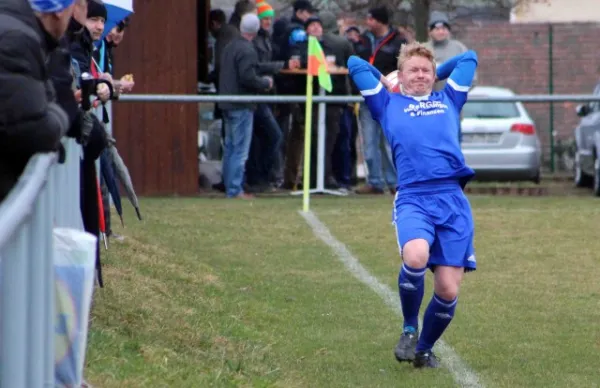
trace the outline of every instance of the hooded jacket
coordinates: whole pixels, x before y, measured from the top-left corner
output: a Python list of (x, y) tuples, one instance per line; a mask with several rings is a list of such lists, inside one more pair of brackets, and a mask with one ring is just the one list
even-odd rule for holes
[(0, 166), (0, 201), (4, 198), (17, 181), (28, 161), (35, 153), (58, 151), (61, 147), (60, 140), (67, 130), (68, 122), (66, 114), (54, 101), (54, 90), (46, 68), (47, 55), (58, 46), (58, 42), (44, 31), (26, 0), (3, 0), (0, 4), (0, 102)]

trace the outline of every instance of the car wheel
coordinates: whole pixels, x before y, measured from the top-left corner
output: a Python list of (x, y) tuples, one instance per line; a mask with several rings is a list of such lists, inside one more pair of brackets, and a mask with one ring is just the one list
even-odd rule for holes
[(596, 157), (594, 161), (594, 166), (593, 187), (593, 194), (596, 196), (600, 196), (600, 160)]
[(576, 151), (573, 165), (574, 175), (574, 182), (576, 187), (590, 187), (592, 183), (592, 179), (582, 171), (580, 163), (580, 157), (578, 152)]
[(539, 169), (536, 174), (532, 179), (532, 181), (536, 184), (540, 184), (541, 180), (541, 172)]

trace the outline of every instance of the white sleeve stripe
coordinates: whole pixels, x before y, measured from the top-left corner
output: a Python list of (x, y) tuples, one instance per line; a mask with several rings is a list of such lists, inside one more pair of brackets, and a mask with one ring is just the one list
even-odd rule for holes
[(380, 81), (375, 88), (371, 89), (364, 90), (360, 91), (361, 95), (365, 97), (368, 96), (372, 96), (378, 94), (381, 90), (383, 86), (383, 85)]
[(451, 87), (457, 91), (462, 92), (468, 92), (470, 88), (469, 86), (462, 86), (458, 85), (455, 81), (449, 78), (447, 81), (447, 82)]

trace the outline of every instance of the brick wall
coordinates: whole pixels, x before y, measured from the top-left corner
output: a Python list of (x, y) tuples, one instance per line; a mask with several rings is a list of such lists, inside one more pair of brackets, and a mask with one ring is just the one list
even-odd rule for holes
[[(479, 56), (479, 84), (507, 87), (518, 94), (549, 94), (549, 24), (530, 24), (488, 23), (480, 26), (473, 25), (457, 27), (455, 37), (477, 51)], [(600, 23), (579, 23), (575, 24), (553, 24), (553, 77), (555, 94), (591, 94), (595, 85), (600, 79)], [(576, 102), (554, 103), (554, 127), (556, 139), (565, 139), (570, 137), (579, 120), (575, 113)], [(536, 124), (542, 141), (547, 149), (549, 142), (550, 105), (546, 103), (525, 104)], [(545, 151), (545, 159), (549, 155)]]

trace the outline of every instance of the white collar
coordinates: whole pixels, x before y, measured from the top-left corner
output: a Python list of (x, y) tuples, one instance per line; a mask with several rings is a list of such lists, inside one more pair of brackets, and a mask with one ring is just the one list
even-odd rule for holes
[(415, 99), (413, 100), (420, 101), (426, 100), (432, 95), (430, 94), (426, 94), (428, 95), (420, 96), (414, 96), (408, 95), (406, 96)]
[(430, 94), (429, 94), (422, 96), (416, 96), (408, 95), (403, 93), (403, 89), (402, 85), (400, 85), (400, 89), (403, 95), (407, 97), (412, 98), (417, 101), (421, 101), (426, 100), (432, 95)]

